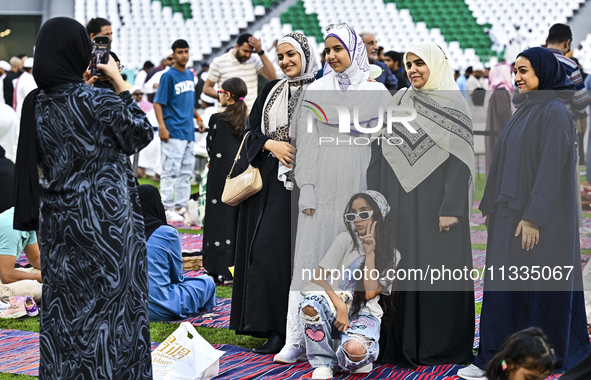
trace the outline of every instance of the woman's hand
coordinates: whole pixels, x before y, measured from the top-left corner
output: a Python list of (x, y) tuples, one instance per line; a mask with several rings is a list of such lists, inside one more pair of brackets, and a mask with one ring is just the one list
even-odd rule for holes
[(298, 207), (300, 211), (304, 214), (308, 216), (313, 216), (315, 212), (316, 202), (316, 198), (314, 190), (314, 185), (310, 184), (305, 184), (300, 187), (300, 196), (298, 202)]
[(84, 82), (89, 85), (92, 85), (92, 87), (97, 80), (98, 80), (98, 76), (92, 76), (90, 70), (86, 70), (84, 74), (83, 75)]
[(455, 217), (441, 216), (439, 218), (439, 232), (445, 231), (449, 231), (451, 227), (459, 223), (458, 218)]
[(97, 68), (101, 70), (105, 75), (107, 77), (110, 79), (115, 79), (113, 78), (121, 77), (117, 63), (114, 61), (113, 57), (109, 55), (109, 59), (107, 63), (108, 64), (103, 64), (99, 63), (97, 64)]
[(528, 251), (533, 248), (535, 244), (539, 243), (539, 226), (536, 224), (525, 220), (521, 220), (516, 230), (515, 236), (517, 237), (522, 232), (522, 249), (526, 249)]
[(276, 158), (279, 159), (282, 164), (291, 169), (291, 163), (293, 162), (295, 153), (295, 148), (291, 146), (288, 142), (282, 142), (271, 140), (267, 140), (263, 147), (266, 151), (267, 150), (271, 151)]
[(335, 303), (335, 308), (337, 313), (334, 324), (339, 331), (344, 332), (350, 327), (348, 319), (348, 313), (346, 305), (341, 299), (340, 302)]
[(109, 55), (109, 60), (107, 64), (97, 64), (97, 68), (101, 70), (109, 79), (118, 94), (125, 91), (125, 83), (120, 73), (118, 64), (114, 61), (113, 57)]
[(485, 226), (488, 231), (489, 223), (489, 217), (488, 214), (485, 218)]
[(361, 237), (360, 238), (365, 254), (368, 255), (374, 254), (376, 244), (375, 237), (375, 229), (378, 221), (374, 221), (370, 226), (369, 224), (369, 229), (366, 235)]

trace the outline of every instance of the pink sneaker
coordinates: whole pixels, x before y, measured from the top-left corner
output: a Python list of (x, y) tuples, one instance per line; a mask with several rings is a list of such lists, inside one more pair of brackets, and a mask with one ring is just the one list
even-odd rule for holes
[(11, 318), (15, 319), (23, 317), (27, 315), (27, 312), (25, 308), (24, 298), (20, 296), (16, 297), (9, 297), (9, 308), (4, 311), (0, 314), (0, 318)]
[(39, 312), (38, 308), (33, 298), (29, 296), (28, 295), (25, 299), (24, 303), (27, 315), (30, 317), (38, 316)]

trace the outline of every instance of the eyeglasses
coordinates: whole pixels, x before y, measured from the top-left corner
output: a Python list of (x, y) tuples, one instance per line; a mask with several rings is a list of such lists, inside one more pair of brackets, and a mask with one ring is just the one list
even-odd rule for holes
[(218, 92), (218, 96), (219, 96), (224, 93), (226, 93), (230, 94), (230, 92), (228, 91), (220, 90), (216, 91)]
[(371, 218), (374, 212), (373, 210), (369, 210), (367, 211), (362, 211), (358, 213), (348, 213), (344, 214), (344, 217), (345, 221), (350, 222), (355, 222), (355, 221), (357, 217), (362, 221), (369, 220), (367, 219)]
[(170, 60), (174, 60), (174, 57), (167, 57), (167, 60), (172, 61)]
[(134, 93), (131, 95), (136, 96), (141, 96), (145, 94), (142, 92), (138, 92), (140, 93)]

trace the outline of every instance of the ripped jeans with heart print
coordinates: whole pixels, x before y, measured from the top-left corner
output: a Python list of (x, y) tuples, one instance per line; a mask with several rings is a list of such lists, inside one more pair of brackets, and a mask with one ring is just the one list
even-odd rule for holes
[[(300, 304), (299, 310), (304, 326), (304, 338), (307, 358), (311, 366), (315, 368), (324, 366), (336, 370), (337, 365), (346, 370), (352, 371), (375, 361), (379, 352), (380, 321), (365, 309), (360, 310), (353, 320), (349, 313), (349, 327), (346, 332), (338, 332), (334, 326), (335, 316), (326, 298), (317, 294), (308, 294)], [(333, 329), (340, 334), (341, 342), (335, 353), (333, 349), (331, 333)], [(309, 305), (316, 311), (317, 315), (313, 317), (309, 316), (301, 310)]]

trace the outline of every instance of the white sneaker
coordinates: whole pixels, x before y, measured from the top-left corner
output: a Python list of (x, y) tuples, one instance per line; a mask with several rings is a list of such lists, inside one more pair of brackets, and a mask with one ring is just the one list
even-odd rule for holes
[(329, 379), (333, 378), (333, 372), (331, 368), (327, 367), (317, 367), (313, 372), (311, 376), (311, 379)]
[(6, 310), (9, 306), (9, 304), (7, 303), (5, 303), (0, 300), (0, 311), (2, 311)]
[(463, 369), (458, 370), (457, 375), (458, 376), (463, 379), (468, 380), (487, 380), (486, 373), (485, 371), (476, 366), (472, 364), (467, 367), (461, 368)]
[(175, 210), (177, 214), (182, 215), (180, 216), (184, 216), (184, 213), (185, 215), (187, 209), (184, 206), (180, 208)]
[(372, 371), (373, 369), (373, 365), (374, 364), (370, 363), (369, 364), (351, 371), (352, 374), (361, 373), (368, 373)]
[(175, 211), (176, 210), (170, 209), (165, 211), (166, 219), (167, 221), (174, 222), (181, 222), (185, 219), (180, 215)]
[(305, 349), (302, 345), (298, 345), (290, 344), (289, 346), (285, 346), (279, 353), (274, 356), (273, 360), (275, 363), (290, 364), (294, 363), (298, 361), (306, 361), (307, 359), (305, 353)]

